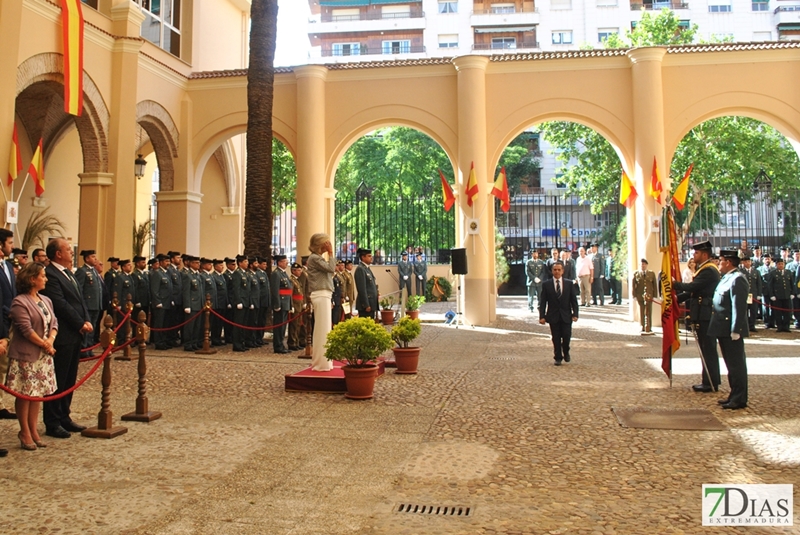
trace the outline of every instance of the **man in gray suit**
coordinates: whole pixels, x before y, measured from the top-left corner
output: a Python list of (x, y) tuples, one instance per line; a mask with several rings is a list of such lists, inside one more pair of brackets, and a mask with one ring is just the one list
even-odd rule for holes
[(716, 287), (713, 298), (712, 313), (708, 329), (709, 336), (715, 337), (719, 343), (722, 355), (727, 367), (730, 387), (730, 395), (728, 399), (718, 400), (724, 409), (741, 409), (747, 406), (748, 393), (746, 359), (743, 339), (748, 336), (748, 312), (747, 301), (749, 286), (746, 276), (737, 269), (740, 261), (738, 250), (721, 250), (719, 270), (722, 276)]
[[(97, 259), (95, 250), (82, 250), (79, 254), (83, 257), (84, 265), (77, 269), (74, 276), (82, 293), (89, 315), (89, 320), (93, 326), (96, 325), (100, 314), (103, 309), (102, 296), (102, 285), (100, 282), (100, 276), (94, 268)], [(92, 331), (87, 331), (84, 335), (83, 348), (91, 347), (94, 337)], [(84, 356), (93, 356), (92, 352), (87, 352)]]

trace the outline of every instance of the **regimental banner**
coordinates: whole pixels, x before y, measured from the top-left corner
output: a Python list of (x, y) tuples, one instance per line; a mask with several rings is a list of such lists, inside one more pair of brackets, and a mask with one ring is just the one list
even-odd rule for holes
[(793, 526), (793, 484), (702, 484), (702, 526), (772, 527)]
[(62, 34), (64, 65), (65, 112), (72, 115), (81, 116), (83, 108), (83, 72), (84, 20), (82, 12), (81, 0), (61, 0), (62, 14)]

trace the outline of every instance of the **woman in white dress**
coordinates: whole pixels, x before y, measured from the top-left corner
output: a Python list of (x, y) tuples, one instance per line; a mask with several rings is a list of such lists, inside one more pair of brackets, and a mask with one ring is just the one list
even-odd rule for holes
[(325, 345), (328, 334), (332, 327), (332, 307), (333, 277), (336, 266), (336, 259), (333, 254), (330, 238), (326, 233), (316, 233), (311, 238), (309, 248), (312, 254), (308, 257), (307, 266), (308, 290), (314, 313), (314, 325), (312, 363), (312, 370), (317, 371), (329, 371), (333, 369), (333, 364), (325, 356)]

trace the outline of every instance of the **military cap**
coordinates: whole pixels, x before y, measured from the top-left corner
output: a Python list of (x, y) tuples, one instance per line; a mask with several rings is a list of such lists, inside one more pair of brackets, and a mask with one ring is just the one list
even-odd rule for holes
[(788, 251), (791, 249), (787, 246), (784, 246), (779, 249), (782, 251)]
[(130, 264), (131, 260), (129, 259), (119, 260), (119, 265), (122, 266), (129, 264)]
[(719, 255), (721, 258), (730, 259), (739, 259), (739, 251), (734, 249), (721, 249)]
[(212, 260), (204, 257), (201, 257), (200, 259), (200, 263), (203, 264), (212, 264)]
[(296, 262), (291, 264), (291, 269), (302, 269), (302, 265)]
[(266, 258), (261, 256), (257, 256), (256, 258), (259, 263), (261, 263), (266, 262)]
[(592, 243), (591, 242), (590, 247), (599, 247), (599, 244), (597, 243)]
[(245, 260), (247, 260), (247, 256), (243, 255), (236, 255), (236, 262), (239, 263)]
[(13, 247), (12, 252), (15, 256), (27, 256), (27, 251), (24, 249), (18, 248), (14, 248)]
[(764, 258), (771, 258), (771, 255), (769, 253), (765, 253), (761, 255), (762, 260)]
[(171, 257), (162, 253), (158, 253), (156, 257), (156, 260), (159, 261), (165, 260), (170, 258)]
[(133, 257), (133, 262), (140, 262), (138, 261), (146, 260), (146, 257), (139, 255), (137, 255)]
[(191, 255), (185, 253), (181, 255), (180, 256), (183, 261), (190, 261), (191, 257), (192, 259)]
[(225, 257), (224, 260), (225, 264), (235, 263), (236, 262), (235, 258)]
[(700, 242), (693, 245), (692, 248), (696, 251), (712, 251), (712, 245), (710, 241), (706, 240), (707, 241)]
[(282, 261), (280, 260), (284, 260), (288, 257), (285, 255), (274, 255), (273, 258), (275, 262)]
[(181, 256), (181, 253), (176, 251), (169, 251), (167, 254), (169, 258), (172, 258), (176, 256)]
[[(212, 260), (212, 264), (215, 265), (217, 265), (225, 263), (223, 260), (217, 259), (216, 258)], [(227, 258), (226, 259), (227, 261)]]
[(84, 258), (96, 254), (96, 251), (94, 250), (81, 250), (80, 252), (80, 256), (81, 256)]
[(783, 257), (778, 256), (775, 260), (776, 263), (785, 263), (785, 261)]
[(347, 265), (351, 265), (353, 264), (352, 260), (347, 259), (347, 260), (344, 261), (344, 265), (347, 266)]
[(151, 266), (155, 264), (160, 261), (159, 260), (157, 256), (156, 258), (152, 258), (148, 260), (147, 264), (149, 265), (147, 266)]
[(336, 265), (344, 265), (345, 262), (343, 260), (339, 259), (338, 261), (337, 259)]
[(109, 262), (118, 262), (121, 260), (117, 257), (110, 257), (106, 260)]
[(358, 249), (357, 254), (358, 258), (360, 258), (364, 256), (369, 254), (373, 254), (371, 249), (367, 249), (361, 248), (362, 249)]
[(643, 258), (641, 259), (641, 263), (648, 264), (649, 266), (649, 261), (648, 263), (647, 259)]
[(408, 255), (408, 253), (404, 251), (404, 252), (401, 253), (402, 258), (403, 257), (407, 257)]
[(250, 263), (255, 263), (257, 260), (255, 256), (250, 256), (249, 255), (248, 260)]

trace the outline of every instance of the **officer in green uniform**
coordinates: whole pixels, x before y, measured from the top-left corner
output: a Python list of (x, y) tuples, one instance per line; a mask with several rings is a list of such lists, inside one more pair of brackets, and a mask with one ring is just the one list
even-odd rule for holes
[(750, 332), (756, 331), (756, 323), (760, 306), (757, 301), (759, 300), (763, 292), (763, 281), (760, 273), (757, 268), (752, 265), (751, 257), (747, 256), (740, 261), (740, 269), (745, 275), (749, 285), (748, 304), (748, 323)]
[[(259, 305), (256, 325), (260, 328), (266, 328), (268, 316), (270, 312), (270, 298), (269, 275), (267, 271), (267, 260), (263, 257), (257, 257), (258, 264), (255, 271), (259, 286)], [(264, 340), (264, 330), (257, 331), (256, 341), (257, 345), (262, 346), (266, 344)]]
[(533, 302), (535, 296), (538, 301), (542, 286), (542, 276), (544, 269), (544, 262), (539, 257), (539, 252), (532, 249), (531, 256), (526, 263), (526, 279), (528, 298), (528, 306), (530, 313), (535, 311)]
[(277, 267), (271, 274), (270, 282), (271, 296), (270, 302), (273, 310), (273, 352), (280, 354), (284, 354), (290, 352), (286, 346), (285, 341), (287, 329), (286, 324), (289, 312), (292, 308), (292, 283), (286, 270), (288, 263), (286, 255), (274, 255)]
[(413, 265), (413, 270), (414, 274), (416, 295), (421, 296), (425, 295), (427, 280), (427, 263), (422, 253), (418, 252), (416, 255), (416, 259)]
[(143, 256), (137, 255), (133, 257), (134, 269), (131, 275), (134, 282), (134, 298), (133, 296), (134, 308), (132, 318), (138, 322), (139, 312), (143, 310), (147, 315), (149, 312), (149, 306), (150, 302), (149, 295), (149, 272), (145, 269), (147, 264), (147, 259)]
[[(89, 315), (89, 320), (93, 326), (96, 325), (100, 314), (103, 309), (102, 298), (102, 286), (99, 275), (94, 268), (97, 258), (94, 250), (84, 250), (80, 252), (85, 264), (77, 269), (74, 276), (78, 285), (81, 290)], [(93, 333), (85, 333), (84, 336), (83, 348), (91, 347), (93, 340)], [(93, 356), (92, 352), (88, 352), (84, 356)]]
[(237, 269), (237, 263), (235, 258), (226, 257), (224, 260), (225, 262), (225, 269), (223, 273), (226, 282), (226, 286), (228, 293), (228, 304), (225, 316), (228, 321), (224, 326), (225, 332), (224, 340), (226, 344), (233, 344), (233, 335), (234, 329), (232, 325), (234, 319), (235, 307), (233, 306), (234, 298), (233, 272)]
[[(203, 306), (205, 306), (207, 297), (210, 297), (211, 309), (217, 309), (218, 303), (217, 287), (213, 277), (212, 260), (204, 257), (200, 259), (200, 267), (199, 276), (203, 284)], [(200, 335), (198, 341), (199, 347), (203, 347), (205, 336), (205, 313), (198, 318)], [(211, 343), (211, 333), (213, 332), (211, 328), (215, 316), (212, 313), (209, 318), (209, 343)]]
[(305, 292), (305, 287), (300, 277), (303, 273), (303, 268), (300, 264), (294, 263), (291, 266), (291, 272), (290, 279), (292, 283), (292, 301), (291, 320), (288, 327), (288, 350), (295, 351), (305, 347), (305, 339), (301, 340), (301, 335), (303, 331), (302, 327), (305, 320), (303, 313), (308, 302), (308, 297)]
[(605, 291), (604, 284), (606, 269), (606, 261), (604, 255), (598, 251), (598, 244), (594, 242), (591, 246), (591, 255), (594, 277), (591, 283), (592, 304), (604, 305), (604, 299)]
[[(257, 257), (249, 257), (247, 275), (249, 279), (251, 288), (250, 295), (249, 309), (247, 315), (247, 325), (252, 328), (257, 327), (258, 317), (258, 310), (260, 306), (260, 292), (259, 281), (255, 271), (257, 267)], [(263, 331), (259, 331), (254, 329), (249, 329), (246, 334), (245, 346), (252, 349), (260, 346), (258, 341), (259, 337), (263, 338)]]
[(133, 269), (133, 265), (129, 259), (125, 259), (119, 261), (120, 273), (114, 278), (115, 284), (113, 291), (116, 293), (120, 309), (124, 312), (128, 299), (129, 295), (131, 300), (134, 303), (135, 295), (135, 282), (132, 276)]
[[(117, 257), (109, 257), (107, 261), (109, 266), (104, 275), (104, 282), (110, 294), (111, 299), (108, 306), (108, 311), (110, 314), (114, 314), (114, 303), (113, 305), (115, 286), (115, 280), (120, 271), (119, 268), (119, 263), (120, 259)], [(118, 306), (121, 302), (121, 297), (116, 296)]]
[(154, 329), (153, 339), (157, 350), (167, 350), (170, 346), (169, 341), (171, 337), (170, 333), (159, 330), (168, 327), (165, 318), (170, 312), (173, 306), (173, 295), (172, 280), (170, 274), (167, 270), (170, 262), (169, 256), (162, 254), (158, 254), (156, 258), (160, 263), (159, 267), (151, 271), (149, 278), (150, 288), (150, 300), (152, 312), (152, 325)]
[(241, 327), (247, 325), (247, 313), (249, 310), (251, 286), (250, 285), (250, 280), (246, 272), (249, 264), (247, 257), (243, 255), (236, 255), (237, 268), (232, 272), (231, 281), (233, 287), (231, 305), (234, 312), (233, 319), (234, 324), (232, 341), (233, 345), (233, 351), (242, 352), (249, 350), (246, 346), (246, 330)]
[(777, 328), (777, 332), (790, 332), (790, 328), (792, 313), (792, 302), (795, 296), (796, 287), (793, 275), (785, 269), (785, 262), (782, 257), (778, 257), (776, 261), (777, 266), (769, 281), (770, 297), (773, 317)]
[[(185, 321), (194, 316), (203, 308), (205, 301), (205, 291), (202, 279), (199, 274), (200, 259), (198, 257), (187, 255), (188, 266), (182, 271), (182, 303)], [(182, 329), (182, 334), (184, 351), (196, 351), (202, 347), (200, 342), (201, 330), (201, 322), (199, 316), (185, 325)]]
[(212, 280), (215, 290), (216, 300), (213, 308), (216, 313), (211, 315), (211, 334), (211, 345), (216, 347), (224, 345), (222, 337), (223, 321), (219, 316), (226, 317), (227, 312), (230, 308), (226, 279), (224, 275), (225, 269), (225, 263), (223, 260), (215, 259), (212, 261), (213, 267), (211, 274)]
[(402, 299), (402, 290), (406, 288), (406, 295), (407, 297), (411, 296), (412, 282), (413, 268), (412, 264), (409, 260), (408, 253), (404, 251), (401, 255), (401, 258), (398, 262), (398, 276), (400, 295)]

